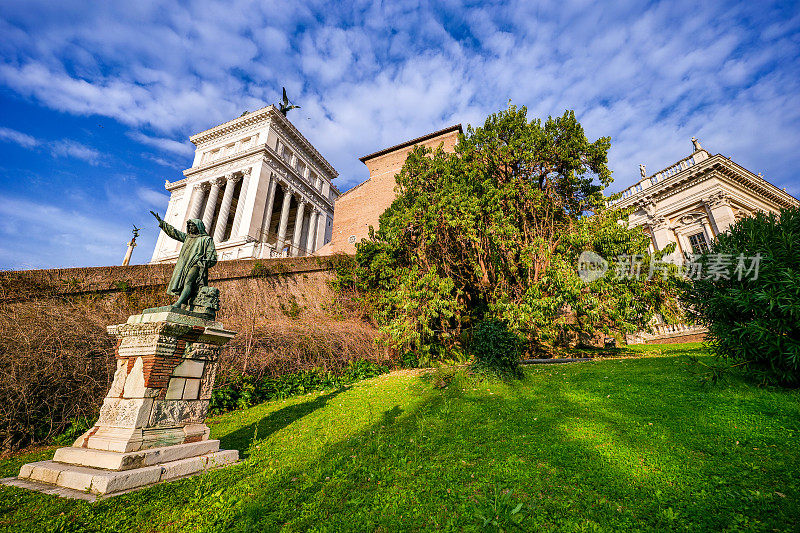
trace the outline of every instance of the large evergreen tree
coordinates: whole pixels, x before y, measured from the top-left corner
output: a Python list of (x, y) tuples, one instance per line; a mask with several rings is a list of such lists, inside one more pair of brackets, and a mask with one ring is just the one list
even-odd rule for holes
[(591, 335), (601, 331), (630, 331), (643, 327), (653, 314), (669, 307), (673, 297), (670, 278), (624, 280), (611, 274), (587, 284), (578, 277), (577, 264), (579, 253), (589, 249), (609, 259), (621, 254), (646, 254), (648, 238), (640, 229), (627, 229), (626, 213), (604, 207), (606, 199), (601, 191), (613, 181), (606, 161), (611, 139), (604, 137), (590, 143), (571, 110), (560, 117), (528, 121), (526, 108), (511, 108), (488, 117), (483, 127), (468, 130), (452, 153), (416, 147), (397, 176), (397, 198), (380, 218), (380, 229), (357, 246), (355, 284), (397, 349), (415, 351), (424, 358), (449, 358), (462, 350), (473, 323), (486, 317), (500, 318), (528, 340), (531, 351), (545, 349), (581, 335)]

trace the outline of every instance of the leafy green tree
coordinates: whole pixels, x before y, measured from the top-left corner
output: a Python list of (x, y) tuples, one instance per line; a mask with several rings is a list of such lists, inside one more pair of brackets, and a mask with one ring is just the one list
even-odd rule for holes
[[(737, 222), (725, 233), (718, 236), (712, 245), (710, 252), (699, 260), (701, 275), (689, 281), (682, 298), (694, 319), (709, 328), (708, 341), (715, 355), (743, 368), (762, 383), (800, 387), (800, 207), (769, 214), (760, 213)], [(724, 276), (709, 275), (709, 266), (712, 261), (724, 262), (730, 267)]]
[[(643, 327), (655, 312), (669, 309), (674, 296), (672, 278), (625, 280), (610, 274), (588, 284), (578, 277), (577, 260), (581, 251), (592, 250), (605, 257), (646, 253), (649, 238), (639, 229), (627, 229), (627, 212), (604, 208), (607, 198), (601, 193), (612, 181), (606, 158), (611, 141), (605, 137), (590, 143), (571, 110), (557, 118), (527, 121), (527, 109), (513, 107), (488, 117), (483, 127), (469, 128), (452, 153), (418, 147), (410, 154), (397, 178), (397, 198), (381, 217), (379, 230), (357, 245), (357, 283), (363, 298), (370, 301), (374, 316), (389, 335), (395, 348), (422, 353), (421, 360), (460, 358), (473, 323), (486, 317), (498, 318), (528, 341), (531, 351), (545, 350), (576, 336), (587, 337), (602, 331), (630, 331)], [(645, 257), (645, 275), (650, 265)]]

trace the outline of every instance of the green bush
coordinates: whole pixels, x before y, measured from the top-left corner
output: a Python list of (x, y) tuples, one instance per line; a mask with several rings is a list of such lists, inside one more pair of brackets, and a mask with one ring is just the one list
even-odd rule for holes
[[(683, 299), (696, 321), (709, 328), (708, 341), (715, 355), (744, 368), (746, 372), (763, 384), (772, 384), (800, 387), (800, 208), (784, 209), (779, 215), (759, 213), (752, 217), (741, 220), (732, 225), (729, 231), (718, 236), (709, 253), (696, 262), (703, 267), (698, 279), (690, 280)], [(761, 255), (756, 278), (754, 270), (747, 274), (752, 261), (744, 260), (744, 270), (737, 271), (740, 253), (746, 258)], [(729, 264), (730, 276), (707, 275), (713, 271), (713, 263), (720, 264), (719, 257)]]
[(490, 318), (479, 323), (475, 329), (470, 347), (470, 352), (475, 358), (474, 367), (480, 371), (487, 370), (501, 376), (521, 377), (521, 371), (519, 363), (522, 341), (514, 332), (510, 331), (506, 323), (498, 319)]

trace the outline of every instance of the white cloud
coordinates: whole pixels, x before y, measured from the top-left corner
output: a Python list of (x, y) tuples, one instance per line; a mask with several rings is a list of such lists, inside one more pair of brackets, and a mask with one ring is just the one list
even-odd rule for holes
[(0, 127), (0, 139), (13, 142), (27, 149), (46, 148), (53, 157), (69, 157), (85, 161), (93, 165), (97, 165), (102, 159), (102, 154), (95, 149), (74, 141), (68, 139), (64, 139), (55, 141), (46, 141), (9, 128)]
[(125, 243), (130, 231), (126, 226), (112, 221), (107, 217), (93, 217), (79, 211), (68, 210), (46, 203), (35, 202), (17, 197), (1, 196), (0, 201), (0, 216), (4, 221), (0, 234), (5, 247), (14, 251), (8, 255), (4, 254), (0, 268), (40, 268), (117, 264), (125, 253)]
[(194, 153), (194, 146), (188, 142), (181, 142), (168, 138), (148, 136), (139, 132), (131, 132), (129, 136), (136, 141), (146, 145), (155, 147), (163, 151), (169, 152), (178, 155), (189, 156)]
[(71, 140), (61, 140), (49, 144), (50, 152), (56, 157), (70, 157), (85, 161), (92, 165), (98, 165), (102, 156), (100, 152), (92, 148)]
[(0, 127), (0, 139), (3, 140), (15, 143), (25, 148), (33, 148), (40, 144), (38, 140), (31, 136), (13, 129), (2, 127)]
[(175, 169), (183, 168), (177, 162), (169, 161), (163, 158), (150, 155), (151, 154), (142, 154), (142, 158), (143, 157), (152, 161), (159, 165)]
[[(222, 5), (142, 2), (125, 6), (32, 0), (24, 5), (0, 5), (0, 54), (0, 84), (41, 105), (67, 113), (108, 116), (132, 128), (131, 139), (179, 159), (193, 154), (188, 136), (276, 100), (283, 85), (300, 108), (288, 117), (340, 172), (339, 187), (346, 190), (368, 174), (356, 157), (457, 122), (481, 125), (486, 115), (504, 108), (510, 97), (515, 105), (527, 105), (532, 118), (574, 109), (590, 137), (612, 136), (610, 162), (618, 190), (638, 179), (639, 162), (655, 172), (688, 154), (694, 134), (712, 151), (723, 153), (797, 195), (800, 185), (794, 171), (800, 164), (800, 59), (797, 50), (800, 15), (771, 4), (680, 0), (644, 5), (624, 0), (599, 6), (586, 0), (543, 3), (515, 0), (499, 5), (466, 5), (454, 0), (431, 7), (411, 0), (379, 3), (366, 0), (337, 5), (315, 2), (294, 4), (233, 0)], [(0, 138), (36, 149), (35, 138), (18, 137), (0, 128)], [(158, 164), (169, 166), (170, 157), (151, 156)], [(134, 191), (137, 201), (148, 203)]]
[(143, 201), (151, 206), (159, 208), (163, 208), (169, 203), (169, 197), (167, 194), (161, 193), (145, 187), (141, 187), (137, 189), (137, 196)]

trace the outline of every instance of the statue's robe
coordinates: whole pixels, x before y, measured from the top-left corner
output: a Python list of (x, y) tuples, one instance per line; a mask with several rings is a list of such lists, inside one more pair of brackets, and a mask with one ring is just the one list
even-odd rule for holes
[(186, 223), (193, 222), (200, 232), (195, 236), (178, 230), (168, 223), (162, 220), (160, 224), (161, 229), (170, 237), (183, 243), (170, 281), (167, 288), (168, 293), (178, 295), (182, 292), (187, 275), (191, 268), (202, 261), (205, 267), (201, 269), (201, 276), (198, 281), (201, 286), (208, 284), (208, 269), (216, 264), (217, 256), (213, 238), (207, 234), (203, 221), (199, 219), (191, 219)]

